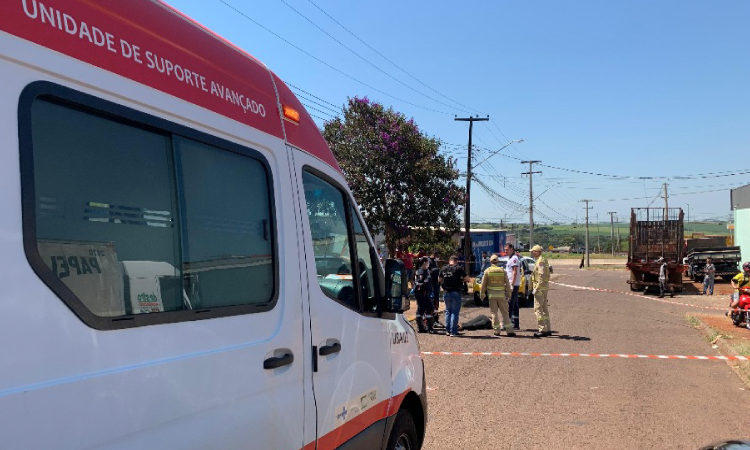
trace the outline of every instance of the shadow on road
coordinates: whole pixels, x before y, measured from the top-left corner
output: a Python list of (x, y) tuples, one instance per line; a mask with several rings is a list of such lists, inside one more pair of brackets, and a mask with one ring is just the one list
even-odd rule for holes
[(583, 341), (591, 341), (591, 338), (583, 336), (560, 335), (559, 335), (553, 335), (546, 338), (544, 339), (549, 339), (556, 338), (562, 340)]

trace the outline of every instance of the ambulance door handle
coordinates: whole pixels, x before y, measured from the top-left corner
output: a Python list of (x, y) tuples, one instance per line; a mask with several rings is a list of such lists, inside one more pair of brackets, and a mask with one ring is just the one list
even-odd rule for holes
[(333, 343), (333, 344), (320, 347), (319, 351), (319, 355), (324, 356), (325, 356), (340, 352), (342, 347), (340, 343)]
[(263, 367), (267, 370), (274, 369), (288, 365), (293, 363), (294, 357), (292, 353), (288, 353), (281, 356), (275, 357), (271, 357), (265, 360), (264, 359)]

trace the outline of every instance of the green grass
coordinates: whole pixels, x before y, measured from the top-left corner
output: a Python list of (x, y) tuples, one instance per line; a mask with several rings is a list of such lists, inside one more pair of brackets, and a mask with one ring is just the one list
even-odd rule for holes
[(721, 334), (720, 332), (713, 330), (712, 330), (710, 334), (707, 337), (708, 342), (712, 342), (720, 336)]
[(688, 322), (692, 325), (696, 327), (700, 327), (701, 323), (699, 319), (694, 316), (690, 315), (687, 315), (686, 318)]
[(732, 348), (738, 353), (743, 356), (750, 356), (750, 343), (742, 343), (740, 344), (732, 345)]

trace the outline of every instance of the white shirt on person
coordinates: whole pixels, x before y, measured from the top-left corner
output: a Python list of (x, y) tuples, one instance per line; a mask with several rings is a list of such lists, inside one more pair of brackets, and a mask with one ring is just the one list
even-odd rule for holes
[[(514, 252), (514, 255), (509, 258), (505, 269), (509, 279), (514, 286), (520, 286), (522, 273), (521, 273), (520, 260), (518, 254)], [(518, 268), (516, 276), (514, 280), (514, 268)]]

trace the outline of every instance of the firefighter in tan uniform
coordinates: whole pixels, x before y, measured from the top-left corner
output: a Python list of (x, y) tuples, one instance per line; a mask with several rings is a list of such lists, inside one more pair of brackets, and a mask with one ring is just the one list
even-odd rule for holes
[[(491, 310), (494, 332), (495, 336), (499, 336), (502, 329), (506, 330), (508, 336), (515, 336), (509, 314), (509, 306), (508, 299), (510, 298), (512, 291), (507, 275), (504, 269), (497, 264), (499, 260), (497, 255), (493, 255), (490, 259), (491, 266), (484, 271), (481, 285), (480, 296), (482, 298), (487, 294), (489, 298), (489, 305)], [(500, 315), (502, 316), (502, 326), (501, 328)]]
[(538, 332), (533, 334), (536, 337), (546, 337), (551, 335), (551, 329), (550, 318), (548, 308), (548, 300), (547, 296), (549, 287), (549, 281), (550, 275), (549, 264), (546, 258), (542, 256), (542, 247), (536, 244), (531, 250), (532, 255), (536, 260), (535, 266), (532, 275), (532, 283), (534, 299), (534, 308), (538, 323)]

